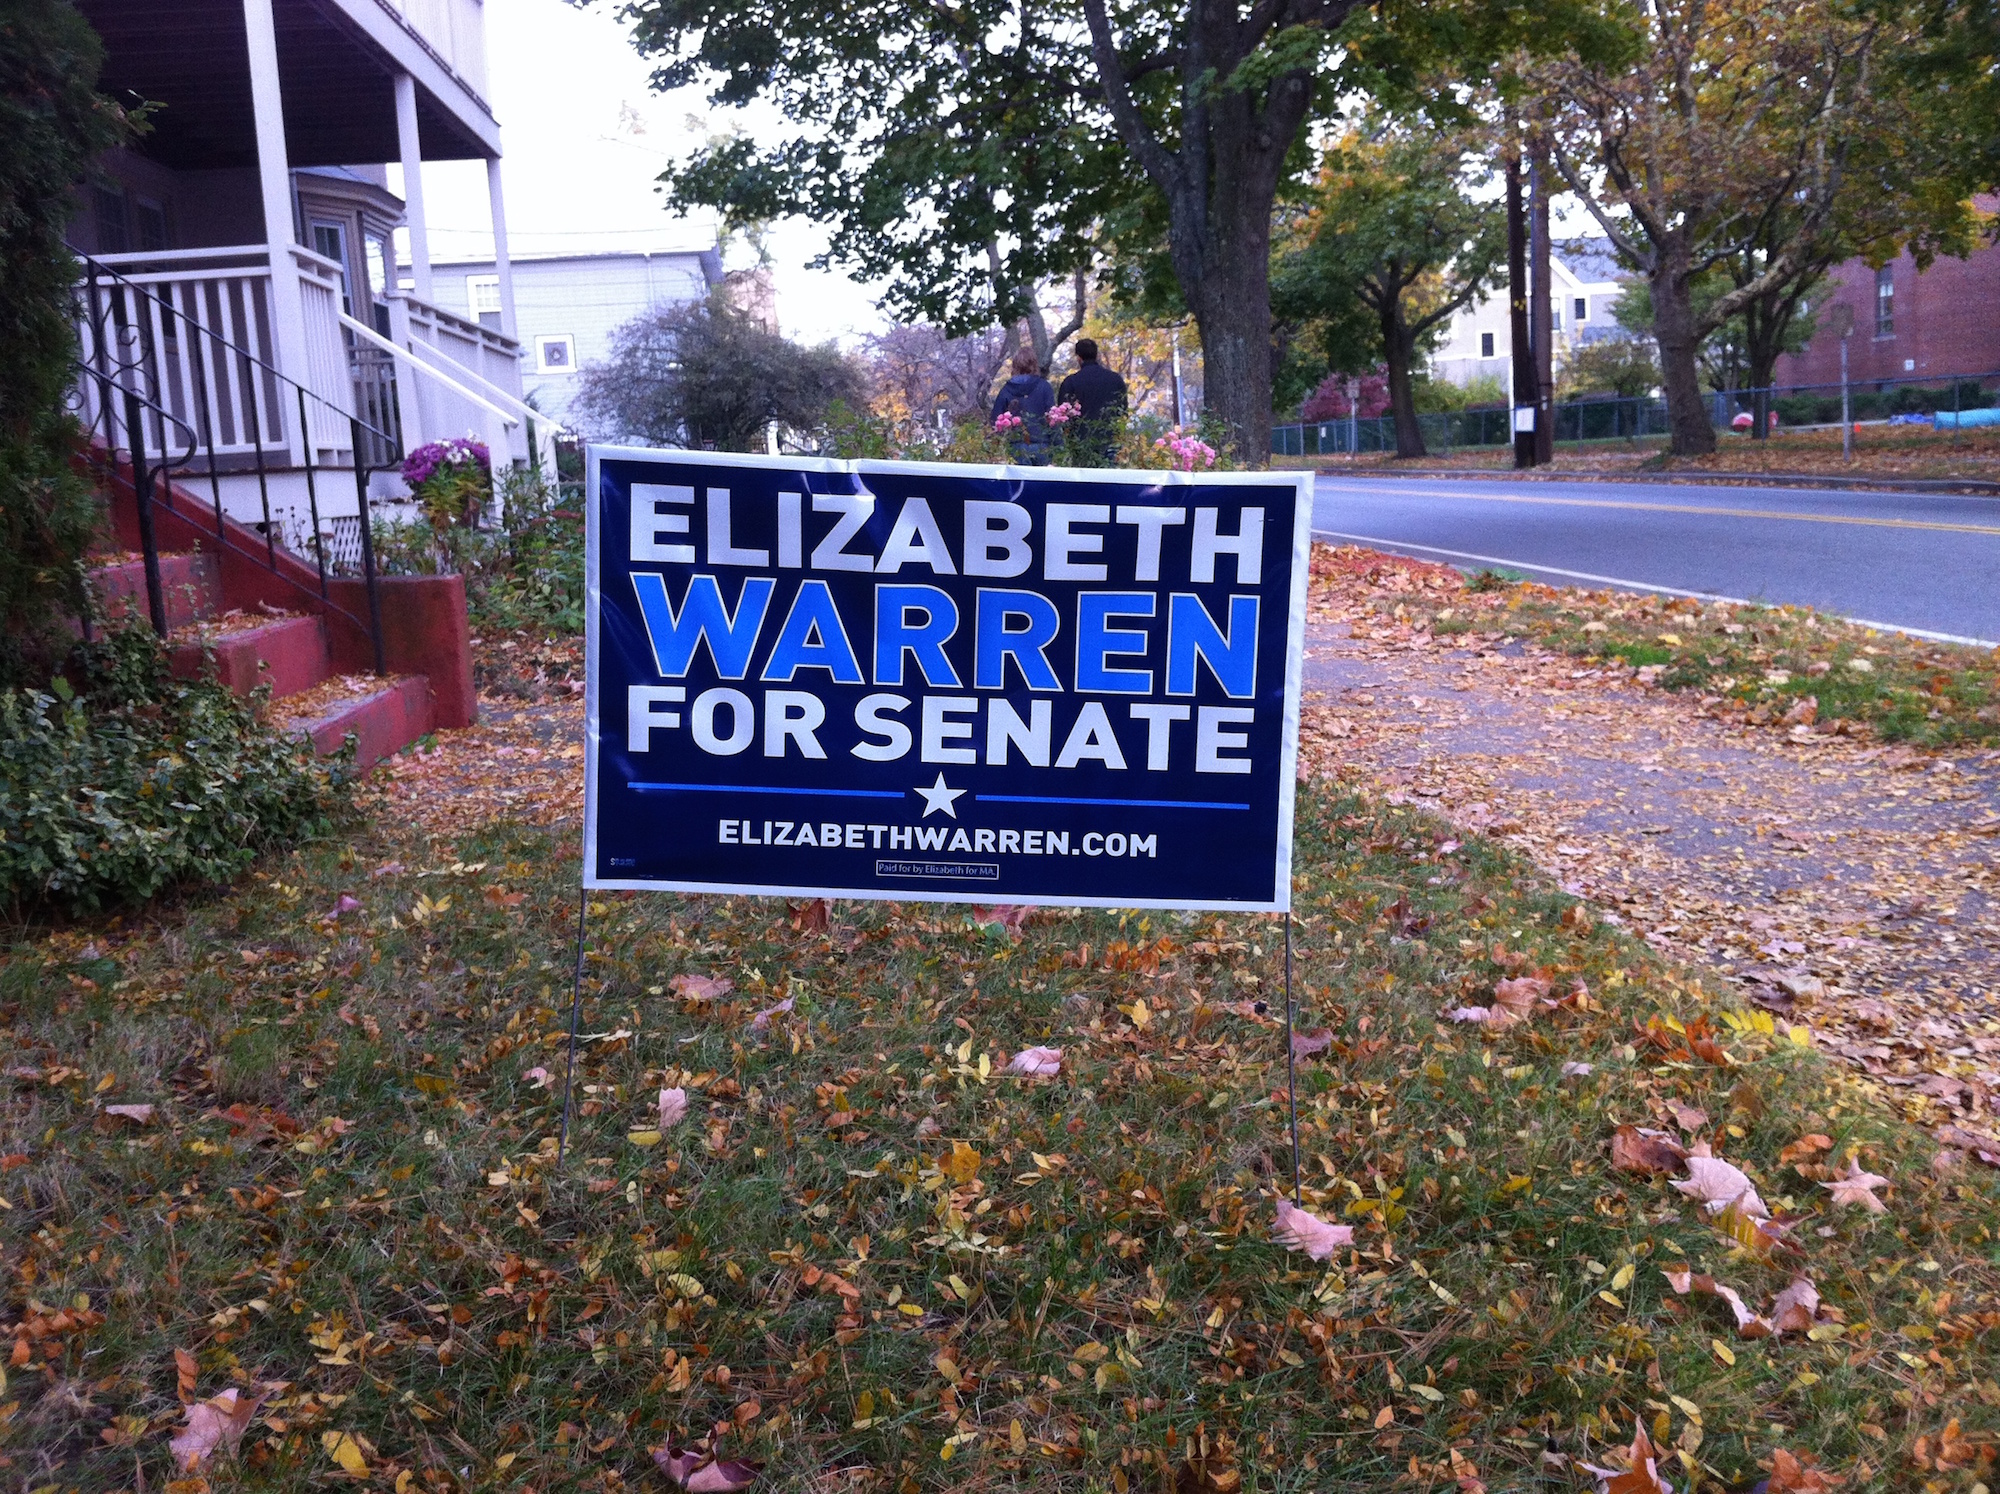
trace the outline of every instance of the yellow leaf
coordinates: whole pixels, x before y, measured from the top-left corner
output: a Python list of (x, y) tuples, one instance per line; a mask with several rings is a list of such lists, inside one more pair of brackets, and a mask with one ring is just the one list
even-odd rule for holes
[(1017, 1418), (1010, 1422), (1009, 1435), (1011, 1449), (1015, 1455), (1024, 1455), (1028, 1449), (1028, 1444), (1022, 1424)]
[(1621, 1291), (1629, 1286), (1635, 1275), (1635, 1265), (1628, 1262), (1617, 1270), (1611, 1278), (1610, 1285), (1613, 1290)]
[(346, 1432), (329, 1431), (322, 1434), (321, 1439), (324, 1450), (349, 1474), (364, 1475), (368, 1472), (367, 1460), (353, 1435)]
[(1151, 1013), (1143, 999), (1136, 999), (1126, 1011), (1134, 1026), (1142, 1030), (1149, 1027), (1151, 1019)]
[(1123, 1365), (1113, 1361), (1108, 1361), (1097, 1366), (1094, 1377), (1095, 1388), (1101, 1393), (1116, 1385), (1129, 1381), (1129, 1375)]
[(1802, 1025), (1791, 1025), (1787, 1030), (1787, 1036), (1794, 1045), (1809, 1048), (1813, 1044), (1809, 1027)]
[(665, 1276), (664, 1281), (683, 1297), (692, 1299), (701, 1297), (704, 1293), (703, 1285), (698, 1279), (686, 1274), (676, 1273)]
[(494, 1468), (496, 1472), (503, 1472), (513, 1464), (519, 1454), (509, 1452), (502, 1455), (494, 1461)]
[(1433, 1403), (1442, 1402), (1445, 1398), (1442, 1392), (1429, 1385), (1423, 1384), (1412, 1384), (1409, 1388), (1415, 1394)]
[(951, 1274), (947, 1279), (954, 1293), (960, 1301), (969, 1303), (974, 1295), (973, 1290), (963, 1279), (955, 1274)]
[(1698, 1423), (1702, 1420), (1702, 1413), (1700, 1407), (1695, 1403), (1678, 1395), (1669, 1394), (1669, 1399), (1687, 1418)]
[(951, 1153), (940, 1162), (940, 1170), (955, 1183), (962, 1184), (971, 1182), (976, 1175), (983, 1159), (980, 1153), (964, 1142), (954, 1142)]
[(1599, 1299), (1614, 1307), (1622, 1309), (1625, 1305), (1621, 1299), (1608, 1290), (1601, 1290), (1597, 1295)]
[(872, 1391), (865, 1390), (857, 1397), (855, 1409), (857, 1425), (871, 1420), (874, 1413), (874, 1397)]
[(1736, 1357), (1731, 1349), (1718, 1339), (1712, 1339), (1710, 1347), (1718, 1359), (1726, 1366), (1733, 1366), (1736, 1361)]

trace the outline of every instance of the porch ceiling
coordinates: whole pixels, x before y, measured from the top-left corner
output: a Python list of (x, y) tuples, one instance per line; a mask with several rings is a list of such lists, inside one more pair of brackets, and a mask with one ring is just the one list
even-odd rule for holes
[[(105, 43), (107, 57), (99, 89), (124, 102), (131, 94), (158, 104), (150, 133), (136, 144), (139, 152), (175, 169), (193, 170), (256, 165), (255, 136), (242, 0), (76, 0)], [(395, 64), (332, 0), (273, 0), (288, 156), (293, 167), (390, 162), (399, 159), (393, 88)], [(425, 160), (473, 159), (494, 153), (446, 107), (419, 75), (417, 93), (421, 148)]]

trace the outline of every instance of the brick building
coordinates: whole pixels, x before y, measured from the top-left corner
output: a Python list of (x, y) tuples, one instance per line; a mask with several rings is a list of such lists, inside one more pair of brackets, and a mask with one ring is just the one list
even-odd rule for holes
[[(2000, 245), (1987, 245), (1964, 260), (1942, 256), (1921, 272), (1907, 253), (1877, 270), (1858, 258), (1836, 267), (1817, 299), (1817, 331), (1805, 350), (1780, 358), (1774, 378), (1780, 387), (1839, 383), (1841, 341), (1833, 329), (1832, 307), (1843, 302), (1853, 306), (1853, 330), (1848, 340), (1850, 379), (1862, 384), (1905, 379), (1944, 380), (1953, 376), (2000, 373)], [(2000, 200), (1980, 199), (1979, 207), (1988, 214), (2000, 207)]]

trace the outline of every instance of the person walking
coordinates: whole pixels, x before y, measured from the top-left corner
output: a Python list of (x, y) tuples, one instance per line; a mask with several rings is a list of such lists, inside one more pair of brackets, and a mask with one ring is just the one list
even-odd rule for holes
[(993, 402), (991, 418), (997, 428), (1018, 444), (1019, 460), (1030, 465), (1046, 465), (1049, 459), (1049, 430), (1046, 416), (1056, 402), (1054, 391), (1046, 379), (1041, 376), (1037, 356), (1031, 348), (1021, 348), (1012, 358), (1012, 375), (999, 391)]
[(1099, 347), (1093, 338), (1080, 338), (1074, 346), (1079, 367), (1062, 381), (1058, 397), (1060, 402), (1074, 404), (1079, 407), (1079, 435), (1087, 443), (1099, 448), (1107, 460), (1115, 459), (1118, 431), (1127, 409), (1127, 384), (1121, 376), (1099, 364)]

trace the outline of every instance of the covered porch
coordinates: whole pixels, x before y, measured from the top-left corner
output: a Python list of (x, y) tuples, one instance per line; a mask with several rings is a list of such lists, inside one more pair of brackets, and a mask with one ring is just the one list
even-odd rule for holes
[[(267, 0), (79, 0), (107, 47), (103, 91), (157, 101), (151, 132), (104, 161), (104, 182), (85, 195), (70, 236), (85, 263), (77, 304), (85, 365), (101, 375), (81, 381), (82, 415), (100, 430), (134, 424), (150, 459), (217, 483), (230, 514), (300, 539), (356, 507), (356, 462), (379, 498), (401, 495), (392, 469), (403, 453), (427, 441), (471, 435), (489, 446), (496, 469), (532, 460), (531, 426), (547, 447), (548, 426), (522, 401), (497, 126), (483, 99), (483, 5), (476, 0)], [(422, 161), (484, 160), (498, 262), (499, 326), (482, 325), (433, 305)], [(146, 397), (136, 422), (123, 412), (125, 388)], [(314, 472), (342, 468), (347, 481), (313, 485)], [(388, 163), (401, 166), (403, 197), (390, 192)]]

